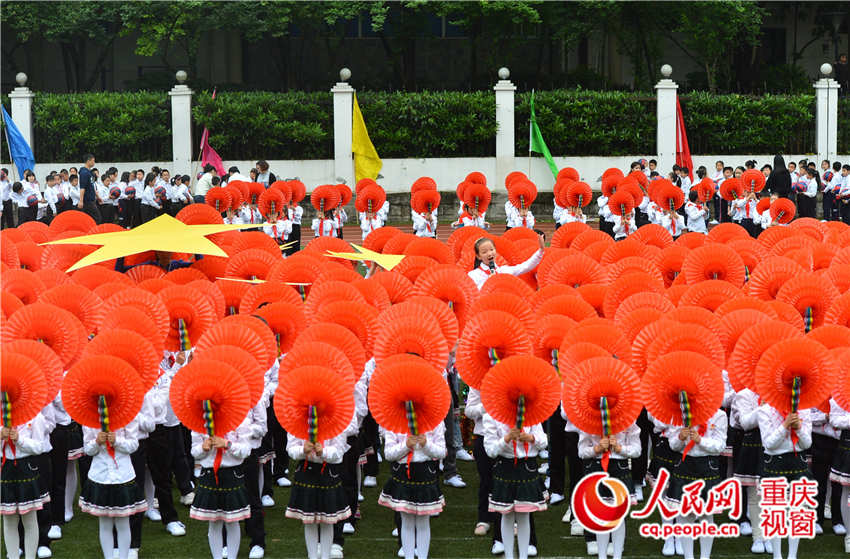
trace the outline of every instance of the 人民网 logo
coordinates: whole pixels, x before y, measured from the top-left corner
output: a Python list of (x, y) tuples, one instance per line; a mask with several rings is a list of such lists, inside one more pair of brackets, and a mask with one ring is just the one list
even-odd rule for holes
[[(573, 493), (571, 503), (572, 511), (583, 528), (593, 533), (607, 533), (617, 528), (627, 515), (630, 505), (630, 499), (628, 490), (625, 484), (618, 479), (611, 477), (605, 472), (595, 472), (583, 477)], [(601, 492), (602, 486), (607, 487), (608, 491)]]

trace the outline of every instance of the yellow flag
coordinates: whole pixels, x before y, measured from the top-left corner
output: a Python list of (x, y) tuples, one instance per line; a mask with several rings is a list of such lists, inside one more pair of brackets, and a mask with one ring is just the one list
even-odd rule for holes
[(379, 173), (382, 168), (382, 162), (378, 155), (376, 150), (369, 137), (363, 117), (355, 93), (353, 103), (353, 121), (352, 152), (354, 157), (355, 181), (357, 182), (364, 178), (377, 179)]

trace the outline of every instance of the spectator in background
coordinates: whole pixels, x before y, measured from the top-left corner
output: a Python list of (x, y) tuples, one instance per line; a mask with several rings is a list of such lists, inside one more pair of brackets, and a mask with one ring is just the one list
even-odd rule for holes
[(196, 184), (194, 191), (194, 200), (198, 203), (203, 203), (207, 192), (212, 186), (212, 179), (218, 176), (216, 169), (212, 164), (207, 163), (203, 168), (203, 174)]
[(846, 53), (840, 55), (838, 61), (834, 64), (835, 80), (840, 84), (839, 95), (844, 96), (848, 96), (848, 88), (850, 88), (850, 68), (848, 68), (848, 58)]
[(274, 173), (270, 172), (268, 162), (264, 160), (259, 160), (256, 164), (256, 168), (258, 175), (256, 182), (263, 183), (266, 188), (277, 180)]
[(102, 220), (97, 204), (94, 179), (91, 171), (94, 167), (95, 163), (95, 156), (87, 153), (84, 157), (84, 165), (80, 168), (79, 175), (79, 201), (76, 208), (88, 214), (95, 220), (96, 224), (100, 224)]
[(774, 159), (773, 171), (767, 177), (765, 188), (768, 192), (778, 195), (779, 197), (790, 198), (791, 192), (791, 183), (792, 183), (790, 171), (786, 165), (782, 155), (777, 154)]

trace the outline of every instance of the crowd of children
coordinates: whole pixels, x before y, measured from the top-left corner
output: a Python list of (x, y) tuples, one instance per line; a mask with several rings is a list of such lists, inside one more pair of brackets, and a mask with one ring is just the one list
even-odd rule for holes
[[(534, 515), (560, 504), (569, 535), (584, 536), (583, 551), (599, 559), (630, 554), (625, 522), (592, 535), (569, 507), (580, 477), (602, 471), (621, 482), (633, 504), (644, 500), (664, 467), (671, 476), (661, 494), (666, 505), (677, 508), (689, 483), (702, 480), (702, 496), (725, 479), (737, 478), (744, 487), (737, 526), (752, 553), (797, 559), (800, 539), (762, 535), (759, 490), (765, 478), (814, 479), (818, 486), (815, 530), (823, 531), (826, 517), (850, 554), (850, 384), (850, 226), (834, 218), (850, 200), (849, 166), (834, 165), (828, 177), (804, 165), (824, 196), (825, 222), (808, 216), (811, 183), (785, 168), (756, 170), (752, 161), (738, 172), (719, 163), (717, 183), (698, 168), (699, 181), (691, 185), (688, 168), (659, 178), (651, 161), (603, 173), (597, 231), (585, 222), (594, 193), (573, 168), (562, 169), (554, 187), (556, 231), (548, 246), (531, 210), (539, 191), (523, 172), (505, 177), (507, 231), (496, 235), (486, 217), (492, 197), (485, 175), (471, 172), (458, 186), (459, 213), (447, 242), (436, 241), (440, 195), (435, 181), (424, 176), (411, 187), (412, 234), (385, 225), (389, 211), (386, 193), (375, 181), (317, 186), (311, 192), (314, 240), (300, 244), (305, 186), (298, 180), (277, 180), (264, 163), (244, 178), (235, 167), (222, 182), (212, 171), (202, 204), (191, 197), (187, 176), (172, 180), (167, 170), (121, 174), (112, 168), (94, 178), (99, 215), (130, 227), (167, 212), (187, 223), (232, 223), (247, 228), (214, 236), (229, 257), (147, 252), (65, 273), (83, 254), (73, 245), (43, 243), (87, 234), (99, 225), (73, 193), (76, 169), (49, 175), (44, 186), (15, 184), (10, 195), (23, 220), (2, 232), (2, 496), (0, 506), (7, 557), (46, 558), (77, 510), (97, 517), (103, 559), (161, 555), (142, 539), (144, 517), (161, 524), (172, 537), (187, 534), (171, 493), (173, 481), (192, 519), (205, 522), (211, 557), (239, 557), (244, 522), (249, 559), (275, 555), (275, 544), (266, 539), (264, 515), (275, 513), (274, 487), (290, 487), (284, 515), (303, 524), (306, 555), (312, 559), (343, 558), (346, 535), (360, 533), (360, 522), (379, 523), (398, 537), (398, 557), (428, 559), (433, 517), (457, 503), (439, 485), (465, 486), (453, 463), (472, 448), (480, 485), (469, 527), (480, 538), (490, 533), (493, 553), (510, 559), (562, 553), (574, 543), (538, 541)], [(370, 264), (366, 270), (326, 251), (351, 252), (340, 236), (353, 198), (366, 250), (406, 256), (389, 271)], [(657, 554), (710, 559), (714, 539), (681, 536), (657, 544)], [(386, 471), (378, 503), (394, 513), (358, 521), (361, 486), (376, 486), (381, 454)], [(668, 523), (722, 522), (721, 517), (684, 513)], [(613, 488), (600, 498), (614, 501)]]

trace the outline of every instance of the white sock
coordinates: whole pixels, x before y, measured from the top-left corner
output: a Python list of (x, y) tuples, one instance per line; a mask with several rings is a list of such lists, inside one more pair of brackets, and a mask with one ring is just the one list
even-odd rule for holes
[(74, 498), (76, 494), (77, 484), (78, 479), (77, 476), (76, 460), (70, 461), (67, 462), (66, 473), (66, 481), (64, 499), (64, 512), (65, 516), (69, 516), (73, 514), (73, 508)]
[(782, 539), (778, 537), (774, 537), (770, 539), (773, 551), (773, 559), (782, 559), (781, 548), (781, 543)]
[(154, 509), (155, 491), (155, 487), (149, 470), (147, 466), (145, 466), (144, 486), (145, 498), (149, 509)]
[(502, 514), (501, 521), (501, 526), (502, 542), (504, 546), (504, 555), (505, 559), (514, 559), (514, 533), (515, 513), (510, 512)]
[(797, 559), (797, 552), (799, 544), (799, 537), (788, 537), (788, 554), (787, 559)]
[[(682, 536), (678, 539), (680, 540), (684, 559), (693, 559), (693, 555), (694, 541), (692, 537)], [(679, 516), (675, 519), (677, 524), (689, 524), (693, 522), (693, 517), (689, 515), (687, 516)]]
[[(709, 536), (702, 536), (699, 538), (700, 546), (700, 559), (706, 559), (710, 558), (713, 545), (713, 537)], [(700, 518), (709, 523), (713, 523), (713, 515), (707, 515)]]
[(264, 469), (263, 464), (258, 464), (258, 494), (262, 497), (263, 493), (264, 479)]
[(415, 515), (401, 512), (401, 530), (400, 535), (404, 559), (415, 559), (416, 529), (416, 520)]
[(222, 529), (223, 522), (219, 521), (210, 521), (208, 529), (208, 538), (212, 559), (222, 559), (223, 541), (223, 536)]
[(598, 559), (607, 559), (607, 546), (611, 535), (608, 531), (604, 533), (600, 533), (596, 535), (597, 547), (597, 555)]
[(850, 486), (846, 485), (842, 485), (841, 496), (841, 510), (842, 518), (843, 522), (848, 534), (850, 534)]
[(131, 535), (129, 521), (129, 517), (116, 517), (114, 520), (115, 529), (117, 536), (117, 541), (119, 553), (119, 559), (127, 559), (130, 543)]
[[(36, 511), (32, 511), (20, 516), (24, 531), (24, 551), (26, 559), (35, 559), (38, 545), (39, 533), (37, 515)], [(15, 533), (15, 538), (17, 543), (18, 534), (16, 526)], [(12, 517), (17, 519), (17, 514)]]
[(319, 541), (321, 548), (321, 559), (330, 559), (331, 547), (333, 543), (333, 524), (319, 524), (319, 535), (320, 539)]
[(427, 515), (416, 515), (416, 557), (419, 559), (427, 559), (430, 545), (430, 517)]
[(224, 523), (227, 539), (228, 557), (235, 559), (238, 555), (240, 544), (241, 534), (239, 522), (228, 522)]
[(530, 537), (530, 513), (515, 513), (517, 528), (517, 541), (518, 555), (519, 559), (527, 559)]
[(758, 486), (748, 486), (746, 489), (747, 509), (750, 522), (752, 529), (752, 537), (754, 541), (762, 540), (762, 534), (760, 524), (760, 508), (758, 490)]
[(3, 532), (7, 558), (11, 559), (18, 557), (19, 553), (20, 545), (18, 529), (18, 523), (19, 515), (15, 514), (2, 516)]
[(626, 534), (625, 519), (624, 519), (620, 526), (611, 533), (614, 551), (613, 556), (614, 559), (621, 559), (623, 553)]
[(114, 543), (113, 533), (114, 519), (110, 517), (98, 517), (99, 531), (99, 538), (103, 554), (105, 559), (111, 559), (113, 555)]
[(317, 549), (319, 542), (319, 533), (318, 526), (314, 524), (304, 524), (305, 544), (307, 551), (308, 559), (317, 559)]

